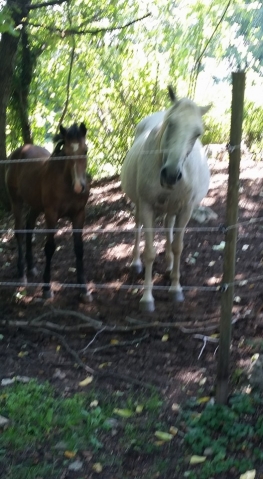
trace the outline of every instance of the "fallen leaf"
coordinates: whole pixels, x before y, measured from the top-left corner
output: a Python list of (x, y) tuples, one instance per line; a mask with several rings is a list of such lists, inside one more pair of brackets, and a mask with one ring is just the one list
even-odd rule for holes
[(205, 378), (203, 378), (199, 381), (199, 385), (201, 386), (205, 384), (207, 380), (207, 378), (203, 377)]
[(15, 382), (15, 378), (3, 378), (1, 381), (1, 385), (4, 386), (12, 384)]
[(101, 369), (103, 368), (111, 365), (113, 363), (111, 362), (103, 362), (105, 363), (102, 363), (97, 367)]
[(103, 469), (101, 464), (99, 463), (94, 463), (92, 467), (93, 470), (98, 473), (102, 472)]
[(75, 457), (76, 453), (77, 452), (67, 450), (64, 452), (64, 456), (70, 459), (71, 458)]
[(20, 351), (18, 354), (18, 357), (22, 358), (23, 357), (28, 355), (28, 352), (26, 351), (22, 352), (24, 351)]
[(175, 436), (178, 432), (178, 428), (177, 428), (173, 426), (171, 426), (169, 430), (172, 435)]
[(211, 399), (210, 398), (209, 396), (205, 397), (202, 397), (197, 400), (198, 405), (199, 404), (202, 404), (207, 402)]
[(164, 334), (162, 337), (161, 341), (164, 342), (168, 341), (169, 337), (169, 335), (168, 334)]
[(31, 378), (26, 376), (21, 376), (19, 375), (14, 378), (14, 379), (19, 382), (26, 384), (26, 383), (30, 382)]
[(207, 459), (206, 458), (205, 456), (201, 456), (193, 455), (190, 459), (190, 464), (198, 464), (203, 462)]
[(171, 441), (169, 440), (173, 439), (173, 434), (161, 431), (157, 431), (154, 433), (157, 438), (163, 441)]
[(111, 339), (110, 344), (114, 345), (119, 344), (119, 340), (115, 339)]
[(83, 462), (78, 460), (75, 461), (68, 466), (68, 469), (73, 471), (77, 471), (81, 470), (83, 466)]
[(8, 424), (10, 422), (8, 418), (5, 417), (0, 415), (0, 426), (1, 428), (5, 428)]
[(177, 403), (173, 403), (171, 407), (172, 409), (172, 411), (177, 412), (181, 411), (180, 410), (180, 405)]
[(80, 382), (79, 381), (79, 386), (81, 386), (81, 387), (89, 385), (93, 380), (93, 376), (92, 375), (85, 378), (85, 379)]
[(69, 267), (68, 269), (68, 273), (69, 272), (75, 273), (76, 272), (76, 268), (74, 267)]
[(132, 416), (133, 414), (133, 412), (131, 410), (127, 409), (122, 409), (116, 408), (112, 411), (116, 414), (122, 417), (127, 418)]
[(246, 472), (240, 476), (240, 479), (255, 479), (256, 475), (256, 470), (251, 470)]
[(136, 413), (141, 413), (143, 410), (144, 406), (142, 405), (137, 405), (136, 408)]
[(213, 244), (212, 249), (216, 251), (220, 251), (224, 250), (225, 246), (225, 241), (221, 241), (220, 244), (216, 245), (214, 245)]
[(98, 400), (94, 400), (90, 403), (90, 407), (97, 407), (99, 403)]

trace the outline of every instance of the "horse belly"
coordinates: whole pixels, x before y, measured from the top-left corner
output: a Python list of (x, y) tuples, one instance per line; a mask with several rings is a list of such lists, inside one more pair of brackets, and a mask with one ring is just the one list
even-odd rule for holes
[(24, 166), (20, 173), (19, 177), (18, 186), (18, 192), (21, 197), (29, 206), (38, 211), (43, 211), (42, 198), (42, 185), (39, 166), (34, 164), (34, 166), (29, 164)]
[(137, 154), (136, 142), (131, 148), (127, 154), (123, 163), (121, 173), (121, 185), (122, 189), (131, 200), (136, 203), (137, 189), (137, 163), (138, 159)]

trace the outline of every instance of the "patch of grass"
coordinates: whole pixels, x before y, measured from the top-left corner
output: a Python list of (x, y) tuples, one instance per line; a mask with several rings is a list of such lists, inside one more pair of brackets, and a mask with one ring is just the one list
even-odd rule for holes
[(182, 417), (187, 427), (187, 432), (184, 439), (186, 450), (186, 454), (202, 456), (206, 456), (206, 460), (203, 463), (193, 466), (193, 470), (189, 469), (187, 477), (191, 479), (207, 479), (231, 471), (231, 473), (241, 474), (251, 469), (255, 469), (255, 464), (263, 461), (263, 452), (262, 448), (263, 440), (263, 418), (262, 411), (263, 399), (256, 395), (241, 394), (233, 397), (230, 401), (229, 406), (215, 405), (208, 405), (200, 412), (194, 411), (192, 407), (184, 411)]
[[(139, 395), (130, 394), (127, 398), (119, 392), (106, 397), (93, 390), (77, 393), (73, 396), (68, 398), (61, 398), (48, 383), (40, 384), (36, 381), (31, 381), (27, 384), (15, 383), (5, 388), (0, 398), (1, 414), (10, 420), (9, 426), (0, 433), (0, 463), (5, 472), (5, 477), (15, 479), (39, 477), (47, 478), (59, 477), (59, 470), (70, 462), (71, 456), (65, 457), (65, 451), (72, 453), (72, 459), (83, 451), (89, 450), (105, 465), (111, 463), (111, 467), (120, 467), (125, 453), (129, 449), (149, 454), (155, 450), (154, 442), (156, 439), (153, 433), (158, 429), (168, 430), (166, 426), (158, 420), (163, 405), (159, 397), (154, 391)], [(120, 452), (121, 456), (112, 457), (112, 429), (117, 429), (117, 435), (114, 441)], [(161, 458), (154, 458), (153, 462), (156, 470), (166, 468)], [(48, 459), (42, 454), (48, 451)], [(31, 459), (35, 454), (35, 461)]]
[(90, 444), (100, 448), (100, 443), (96, 435), (96, 431), (98, 427), (103, 428), (106, 419), (111, 412), (98, 406), (92, 409), (89, 405), (92, 400), (92, 396), (79, 394), (67, 399), (63, 399), (56, 397), (54, 390), (47, 383), (43, 384), (38, 384), (34, 380), (25, 385), (17, 383), (12, 387), (6, 390), (6, 394), (2, 395), (0, 402), (2, 414), (11, 419), (11, 424), (0, 437), (0, 445), (3, 447), (9, 445), (18, 450), (38, 443), (47, 442), (53, 442), (62, 438), (69, 448), (73, 450), (79, 448), (81, 444), (84, 447)]
[(59, 472), (55, 466), (46, 463), (42, 464), (34, 464), (24, 463), (22, 464), (8, 466), (5, 477), (8, 479), (33, 479), (40, 478), (44, 479), (49, 478), (53, 474), (58, 474)]

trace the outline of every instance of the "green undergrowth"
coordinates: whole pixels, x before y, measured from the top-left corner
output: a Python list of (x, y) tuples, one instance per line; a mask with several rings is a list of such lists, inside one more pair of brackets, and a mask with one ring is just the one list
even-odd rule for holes
[(256, 466), (263, 463), (263, 398), (255, 394), (238, 394), (230, 399), (228, 406), (207, 404), (201, 411), (195, 400), (187, 406), (183, 412), (180, 420), (184, 422), (187, 431), (184, 438), (185, 454), (199, 456), (203, 462), (198, 463), (187, 470), (183, 476), (192, 479), (206, 479), (220, 477), (238, 477), (248, 471), (254, 470)]
[[(187, 477), (191, 479), (229, 478), (238, 478), (247, 471), (256, 470), (259, 465), (263, 463), (263, 398), (255, 394), (241, 394), (233, 396), (227, 406), (215, 405), (206, 402), (208, 398), (193, 398), (180, 406), (176, 413), (172, 413), (166, 399), (154, 390), (137, 392), (117, 390), (109, 394), (89, 385), (70, 397), (64, 397), (47, 383), (40, 383), (34, 380), (26, 384), (17, 382), (1, 389), (0, 398), (0, 414), (9, 420), (8, 425), (0, 429), (0, 476), (9, 479), (57, 479), (68, 471), (70, 477), (77, 479), (96, 476), (108, 479), (112, 477), (128, 479), (131, 464), (137, 464), (137, 471), (133, 474), (141, 479), (160, 477), (164, 479), (177, 479)], [(70, 468), (77, 460), (82, 463), (80, 471), (70, 476)]]
[(2, 389), (0, 397), (0, 414), (10, 421), (7, 427), (0, 431), (0, 477), (9, 477), (13, 479), (33, 478), (38, 477), (44, 478), (59, 477), (61, 467), (66, 467), (77, 458), (81, 458), (83, 454), (85, 463), (85, 451), (91, 451), (94, 462), (100, 461), (104, 465), (116, 466), (121, 465), (121, 458), (112, 456), (111, 445), (112, 441), (123, 451), (132, 450), (144, 453), (153, 453), (155, 448), (154, 443), (155, 439), (154, 432), (161, 423), (158, 419), (162, 405), (161, 400), (153, 390), (143, 394), (132, 394), (124, 396), (120, 390), (110, 395), (86, 388), (70, 397), (66, 398), (61, 397), (48, 383), (40, 384), (36, 381), (31, 381), (27, 384), (15, 383)]

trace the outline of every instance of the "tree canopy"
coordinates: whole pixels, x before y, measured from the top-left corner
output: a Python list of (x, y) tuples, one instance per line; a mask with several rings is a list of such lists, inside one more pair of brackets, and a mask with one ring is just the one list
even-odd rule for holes
[[(244, 0), (200, 0), (180, 1), (153, 0), (147, 3), (136, 0), (118, 0), (98, 2), (94, 0), (64, 0), (36, 1), (9, 0), (0, 2), (0, 24), (2, 55), (10, 55), (5, 46), (6, 38), (14, 43), (12, 68), (0, 74), (0, 85), (11, 83), (9, 88), (0, 88), (7, 93), (0, 103), (8, 116), (0, 121), (0, 140), (3, 139), (8, 152), (23, 142), (31, 140), (41, 145), (51, 140), (60, 123), (84, 120), (88, 126), (88, 135), (90, 166), (94, 174), (117, 172), (132, 138), (135, 126), (143, 116), (168, 105), (166, 87), (170, 82), (177, 88), (179, 96), (189, 95), (200, 102), (216, 101), (220, 96), (219, 114), (221, 119), (222, 102), (225, 110), (229, 115), (230, 101), (230, 69), (251, 68), (251, 84), (259, 82), (262, 66), (263, 7), (261, 2)], [(227, 126), (219, 125), (218, 114), (214, 114), (211, 124), (218, 137), (224, 135)], [(0, 153), (3, 159), (6, 152), (2, 149)]]

